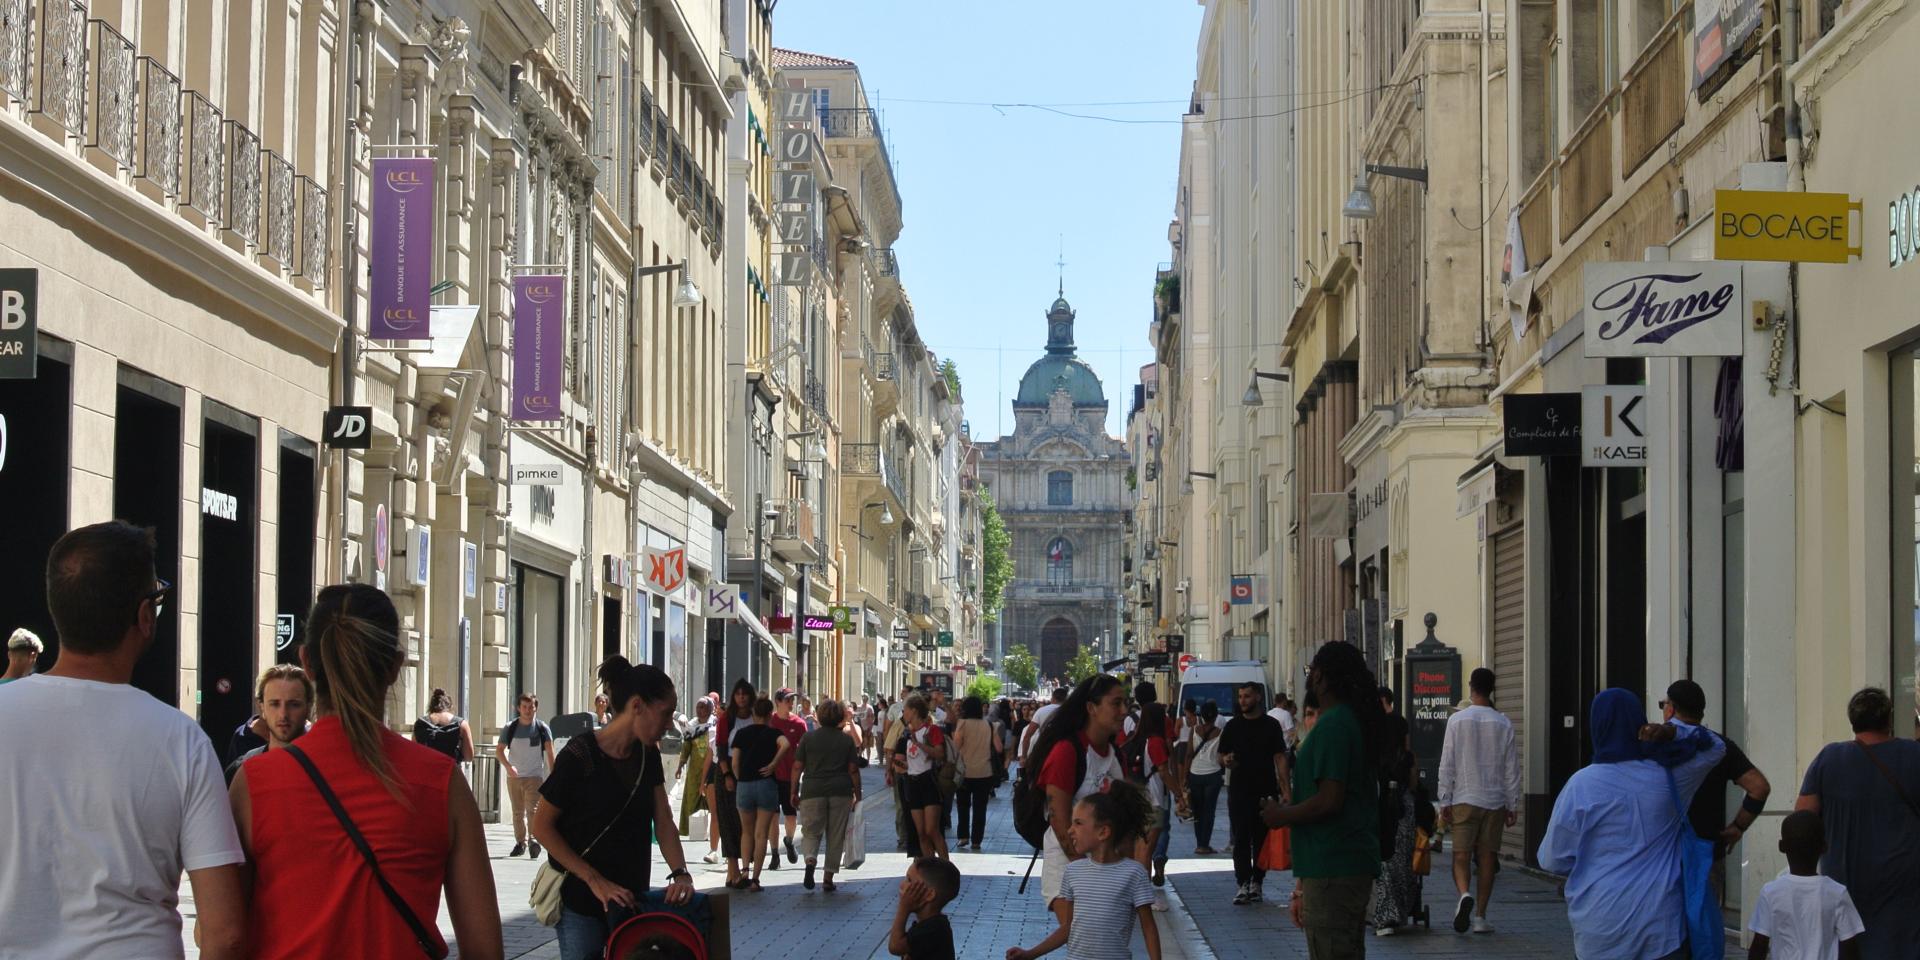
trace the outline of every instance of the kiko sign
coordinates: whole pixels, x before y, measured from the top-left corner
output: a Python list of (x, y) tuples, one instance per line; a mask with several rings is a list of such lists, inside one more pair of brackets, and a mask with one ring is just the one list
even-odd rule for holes
[(1589, 357), (1642, 357), (1737, 356), (1742, 354), (1742, 319), (1746, 310), (1740, 264), (1711, 261), (1671, 261), (1667, 262), (1614, 262), (1589, 264), (1584, 267), (1585, 355)]

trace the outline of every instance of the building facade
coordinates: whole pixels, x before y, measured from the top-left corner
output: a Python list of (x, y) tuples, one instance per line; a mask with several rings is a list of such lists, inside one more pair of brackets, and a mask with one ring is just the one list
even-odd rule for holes
[(1000, 628), (1007, 648), (1020, 643), (1032, 650), (1044, 677), (1063, 677), (1067, 662), (1084, 648), (1103, 661), (1116, 657), (1122, 637), (1122, 572), (1133, 493), (1126, 480), (1130, 463), (1123, 440), (1107, 434), (1108, 403), (1099, 377), (1076, 354), (1074, 336), (1075, 312), (1062, 294), (1047, 311), (1046, 353), (1023, 374), (1013, 405), (1015, 432), (981, 446), (980, 473), (1012, 538), (1013, 577), (1005, 591)]

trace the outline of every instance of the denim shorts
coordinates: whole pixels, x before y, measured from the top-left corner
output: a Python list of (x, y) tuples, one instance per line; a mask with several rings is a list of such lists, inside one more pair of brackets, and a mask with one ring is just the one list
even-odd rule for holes
[(780, 793), (777, 781), (769, 778), (760, 780), (737, 782), (736, 799), (736, 806), (742, 813), (759, 811), (776, 812), (780, 809)]

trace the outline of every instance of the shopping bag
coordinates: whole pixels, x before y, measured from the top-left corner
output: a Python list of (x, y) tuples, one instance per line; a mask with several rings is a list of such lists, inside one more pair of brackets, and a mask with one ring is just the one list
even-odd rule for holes
[(1684, 916), (1688, 937), (1688, 951), (1693, 960), (1717, 960), (1724, 955), (1724, 923), (1718, 901), (1712, 890), (1710, 880), (1714, 850), (1712, 841), (1697, 837), (1690, 826), (1687, 809), (1680, 801), (1673, 773), (1667, 770), (1671, 798), (1679, 824), (1678, 837), (1681, 868)]
[(1417, 827), (1410, 868), (1413, 875), (1424, 876), (1431, 875), (1431, 850), (1433, 843), (1433, 838), (1427, 829), (1423, 827)]
[(858, 869), (864, 862), (866, 857), (865, 828), (863, 807), (856, 802), (849, 814), (847, 824), (847, 833), (843, 847), (842, 869)]
[(1269, 871), (1285, 871), (1291, 869), (1290, 828), (1267, 830), (1266, 839), (1258, 852), (1256, 864), (1259, 869)]

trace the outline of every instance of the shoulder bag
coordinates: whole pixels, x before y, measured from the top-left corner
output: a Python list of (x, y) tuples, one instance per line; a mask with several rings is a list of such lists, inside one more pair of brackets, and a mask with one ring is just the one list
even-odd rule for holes
[(1676, 813), (1684, 929), (1687, 934), (1687, 951), (1692, 960), (1720, 960), (1724, 955), (1725, 928), (1718, 899), (1713, 893), (1710, 882), (1715, 841), (1698, 838), (1690, 825), (1687, 806), (1681, 802), (1673, 772), (1669, 768), (1666, 772), (1672, 802)]
[[(561, 889), (568, 872), (558, 866), (550, 853), (541, 865), (531, 886), (529, 904), (538, 922), (545, 926), (554, 926), (558, 923), (562, 906)], [(588, 845), (577, 854), (582, 860), (625, 813), (638, 793), (645, 778), (645, 744), (637, 744), (641, 750), (640, 767), (634, 786), (622, 806)]]
[(1901, 785), (1890, 769), (1872, 752), (1864, 742), (1857, 739), (1854, 742), (1887, 781), (1894, 789), (1909, 810), (1920, 816), (1920, 806), (1916, 806), (1914, 801)]
[(437, 960), (447, 957), (447, 951), (436, 939), (399, 893), (385, 877), (369, 844), (309, 757), (296, 745), (289, 745), (285, 749), (304, 769), (364, 860), (381, 890), (408, 927), (416, 942), (427, 957)]

